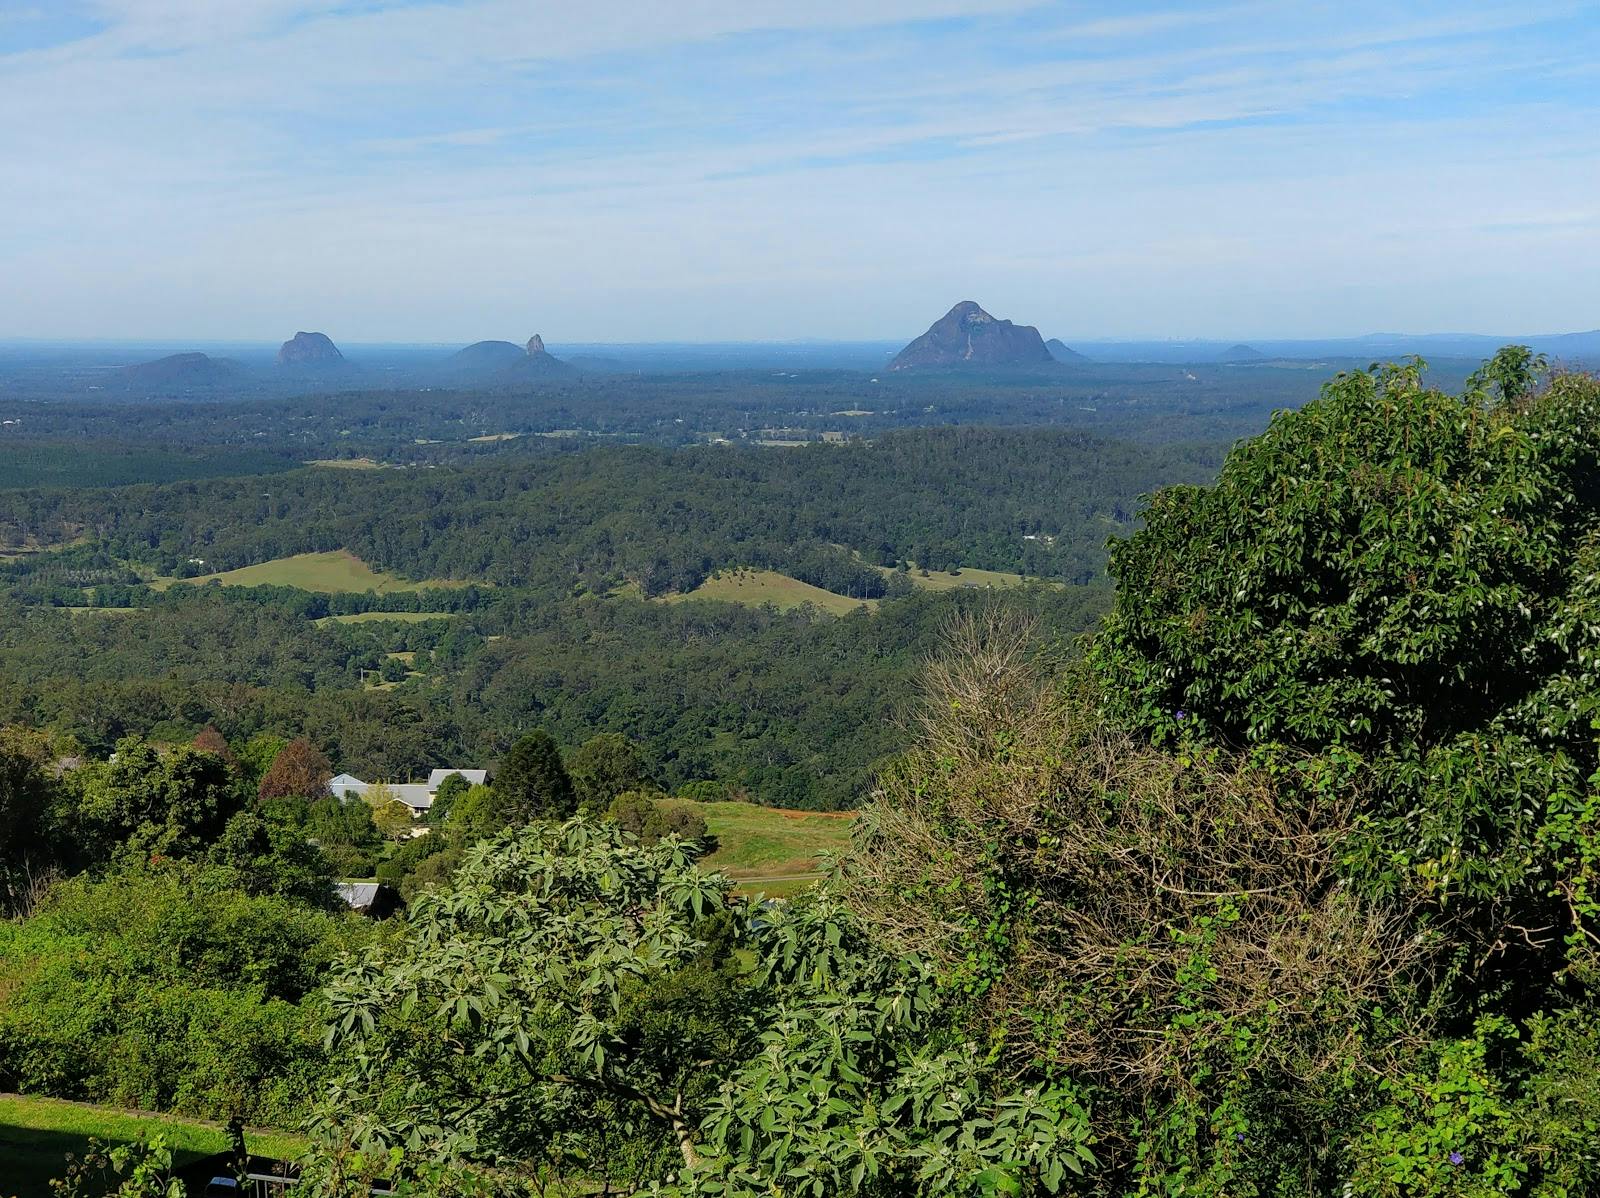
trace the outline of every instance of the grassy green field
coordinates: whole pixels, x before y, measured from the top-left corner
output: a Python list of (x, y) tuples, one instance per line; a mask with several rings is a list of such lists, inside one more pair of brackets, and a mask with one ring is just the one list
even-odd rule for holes
[(706, 820), (708, 832), (717, 838), (718, 850), (703, 860), (706, 867), (724, 872), (739, 883), (739, 891), (781, 898), (816, 882), (820, 868), (819, 854), (840, 851), (849, 845), (854, 813), (826, 813), (794, 811), (739, 802), (702, 803), (683, 799), (664, 799), (664, 808), (691, 808)]
[[(932, 591), (945, 591), (965, 588), (1004, 587), (1021, 585), (1024, 580), (1020, 574), (963, 567), (956, 573), (941, 571), (929, 571), (925, 577), (915, 568), (908, 573), (909, 580), (920, 588)], [(889, 567), (874, 567), (887, 576), (895, 572)]]
[(320, 627), (331, 623), (352, 624), (379, 622), (417, 623), (439, 619), (453, 619), (455, 614), (446, 612), (383, 612), (373, 611), (351, 614), (337, 615), (322, 617), (314, 622)]
[[(879, 601), (850, 599), (774, 571), (728, 568), (719, 571), (692, 591), (664, 596), (662, 601), (717, 600), (755, 606), (771, 603), (781, 610), (790, 610), (808, 602), (821, 610), (841, 615), (863, 606), (874, 610)], [(959, 572), (931, 571), (924, 575), (914, 568), (907, 577), (918, 588), (938, 592), (962, 589), (1000, 588), (1023, 585), (1024, 577), (1015, 573), (963, 567)], [(637, 593), (635, 588), (619, 588), (612, 594)], [(890, 567), (874, 567), (886, 576), (895, 573)]]
[(782, 610), (788, 610), (809, 603), (822, 610), (841, 615), (863, 606), (875, 608), (878, 601), (850, 599), (772, 571), (725, 569), (710, 577), (693, 591), (666, 596), (664, 601), (718, 600), (756, 606), (770, 603)]
[[(91, 1137), (109, 1143), (125, 1143), (162, 1133), (179, 1165), (228, 1148), (227, 1136), (221, 1125), (50, 1099), (0, 1094), (0, 1194), (7, 1198), (50, 1198), (49, 1179), (62, 1175), (66, 1153), (82, 1153)], [(254, 1153), (289, 1160), (304, 1150), (304, 1140), (290, 1133), (251, 1131), (246, 1134), (247, 1147)]]
[[(454, 587), (468, 585), (462, 582), (444, 581), (415, 582), (374, 570), (347, 550), (302, 554), (224, 572), (185, 580), (197, 586), (214, 580), (225, 586), (248, 586), (277, 585), (324, 593), (373, 591), (380, 594), (417, 590), (426, 587)], [(162, 589), (173, 584), (174, 580), (163, 579), (152, 582), (153, 588)]]

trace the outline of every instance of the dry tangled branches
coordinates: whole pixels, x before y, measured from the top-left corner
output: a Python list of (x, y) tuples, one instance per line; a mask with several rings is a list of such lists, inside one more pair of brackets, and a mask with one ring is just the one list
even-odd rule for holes
[[(1235, 1063), (1310, 1079), (1347, 1058), (1360, 1017), (1402, 987), (1424, 951), (1404, 913), (1363, 901), (1339, 883), (1336, 848), (1349, 827), (1354, 800), (1283, 799), (1265, 776), (1221, 755), (1156, 752), (1104, 728), (1087, 683), (1055, 674), (1030, 649), (1032, 628), (1000, 616), (971, 618), (951, 629), (951, 652), (928, 671), (919, 749), (887, 776), (865, 815), (865, 836), (842, 874), (850, 899), (894, 947), (925, 954), (956, 975), (989, 945), (1004, 960), (983, 1000), (989, 1018), (1019, 1061), (1049, 1059), (1084, 1077), (1139, 1090), (1178, 1085), (1227, 1037)], [(1249, 1028), (1247, 1060), (1239, 1061), (1239, 1028)]]

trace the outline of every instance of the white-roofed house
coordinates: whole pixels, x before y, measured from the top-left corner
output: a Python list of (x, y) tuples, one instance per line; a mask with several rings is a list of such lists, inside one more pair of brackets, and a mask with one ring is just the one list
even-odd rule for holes
[[(410, 810), (414, 818), (419, 818), (432, 807), (439, 787), (451, 775), (459, 775), (470, 785), (482, 785), (488, 780), (489, 772), (484, 769), (446, 769), (433, 769), (427, 782), (382, 784), (388, 798), (401, 803)], [(328, 791), (345, 802), (355, 799), (367, 799), (376, 784), (367, 782), (347, 773), (341, 773), (328, 782)]]
[(385, 788), (392, 799), (401, 803), (410, 809), (414, 817), (420, 817), (432, 806), (434, 799), (433, 789), (427, 783), (406, 783), (389, 785)]

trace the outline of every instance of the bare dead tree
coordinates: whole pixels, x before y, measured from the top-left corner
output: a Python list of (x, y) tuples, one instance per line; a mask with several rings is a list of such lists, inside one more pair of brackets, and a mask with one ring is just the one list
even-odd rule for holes
[(1221, 1028), (1256, 1029), (1245, 1065), (1310, 1081), (1345, 1061), (1363, 1014), (1410, 986), (1428, 952), (1407, 910), (1360, 897), (1341, 882), (1338, 851), (1352, 830), (1360, 795), (1285, 797), (1265, 774), (1220, 751), (1160, 752), (1105, 727), (1091, 683), (1040, 658), (1028, 622), (988, 612), (963, 618), (950, 628), (950, 651), (927, 670), (917, 749), (886, 774), (863, 816), (863, 836), (843, 864), (841, 885), (862, 916), (894, 948), (922, 954), (953, 973), (969, 966), (977, 930), (1006, 924), (1005, 963), (985, 997), (985, 1013), (1020, 1068), (1044, 1059), (1130, 1092), (1171, 1091), (1215, 1048)]

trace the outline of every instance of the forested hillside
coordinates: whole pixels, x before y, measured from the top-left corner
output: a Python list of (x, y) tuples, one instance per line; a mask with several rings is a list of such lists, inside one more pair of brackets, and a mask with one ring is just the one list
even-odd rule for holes
[[(876, 764), (904, 744), (903, 714), (915, 676), (953, 613), (991, 603), (1035, 612), (1063, 639), (1087, 628), (1104, 607), (1105, 589), (1037, 586), (1004, 593), (969, 591), (911, 595), (841, 619), (810, 611), (777, 612), (721, 603), (658, 604), (625, 599), (504, 596), (488, 607), (415, 624), (319, 622), (306, 615), (304, 593), (174, 589), (145, 609), (73, 611), (0, 602), (0, 720), (60, 729), (100, 753), (129, 733), (183, 742), (210, 723), (234, 738), (265, 732), (308, 736), (344, 768), (378, 777), (412, 778), (447, 760), (495, 760), (522, 731), (543, 726), (571, 745), (598, 731), (621, 732), (646, 745), (667, 783), (717, 780), (775, 806), (838, 808), (855, 804)], [(417, 654), (395, 683), (370, 686), (395, 651)]]
[(205, 481), (114, 490), (0, 492), (0, 544), (41, 545), (87, 537), (113, 556), (171, 574), (202, 558), (207, 570), (229, 569), (303, 552), (346, 548), (371, 564), (416, 579), (456, 579), (566, 593), (577, 587), (595, 594), (629, 582), (648, 595), (692, 589), (718, 566), (771, 566), (844, 594), (852, 581), (880, 595), (884, 584), (837, 547), (884, 566), (907, 560), (934, 570), (962, 564), (1082, 583), (1100, 576), (1107, 537), (1130, 529), (1140, 495), (1161, 484), (1209, 478), (1220, 455), (1211, 447), (1145, 447), (1057, 430), (938, 429), (896, 434), (875, 442), (790, 449), (599, 447), (576, 453), (496, 460), (466, 468), (401, 471), (306, 470), (272, 477)]
[[(94, 577), (130, 568), (105, 539), (15, 563), (0, 620), (0, 726), (0, 757), (0, 983), (0, 1083), (41, 1093), (310, 1126), (307, 1194), (340, 1198), (374, 1177), (401, 1177), (428, 1198), (570, 1189), (745, 1198), (796, 1191), (880, 1198), (1068, 1194), (1555, 1198), (1597, 1186), (1596, 826), (1592, 607), (1600, 385), (1507, 350), (1456, 397), (1427, 387), (1414, 366), (1340, 376), (1321, 399), (1230, 452), (1215, 483), (1161, 488), (1140, 527), (1110, 551), (1116, 591), (1049, 584), (905, 594), (843, 616), (505, 586), (360, 597), (454, 607), (351, 622), (331, 612), (355, 599), (281, 587), (151, 588)], [(780, 904), (749, 902), (708, 868), (705, 802), (744, 798), (828, 808), (866, 799), (852, 847), (829, 880)], [(456, 778), (418, 818), (373, 788), (363, 802), (324, 793), (337, 767), (400, 778), (442, 759), (498, 762), (485, 784)], [(337, 914), (336, 875), (389, 880), (410, 910), (376, 928)], [(92, 591), (120, 587), (138, 607), (66, 609), (52, 602), (70, 567)], [(809, 477), (794, 454), (755, 487)], [(152, 512), (201, 485), (145, 489)]]

